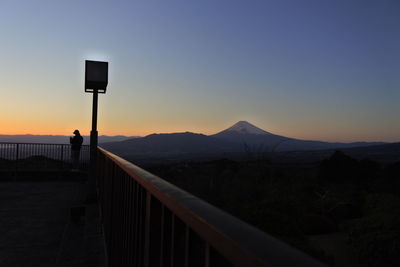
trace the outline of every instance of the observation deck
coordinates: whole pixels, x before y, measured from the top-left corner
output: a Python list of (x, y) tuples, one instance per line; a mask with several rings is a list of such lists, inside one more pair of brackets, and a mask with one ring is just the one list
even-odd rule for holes
[(0, 143), (1, 176), (0, 181), (0, 237), (0, 266), (167, 266), (171, 267), (252, 266), (296, 266), (319, 267), (324, 265), (305, 254), (291, 247), (267, 234), (123, 159), (101, 148), (98, 148), (96, 178), (97, 201), (88, 201), (86, 196), (88, 189), (89, 148), (85, 146), (81, 152), (81, 160), (77, 169), (70, 160), (68, 145), (31, 144)]

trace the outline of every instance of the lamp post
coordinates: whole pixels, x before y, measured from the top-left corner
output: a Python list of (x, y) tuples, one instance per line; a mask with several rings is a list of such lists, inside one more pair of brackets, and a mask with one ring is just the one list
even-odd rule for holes
[(91, 193), (95, 194), (95, 186), (97, 167), (97, 148), (98, 142), (97, 119), (98, 97), (99, 92), (105, 94), (108, 81), (108, 62), (85, 60), (85, 93), (93, 93), (92, 121), (92, 127), (90, 135), (90, 172), (88, 194), (89, 199), (96, 197)]

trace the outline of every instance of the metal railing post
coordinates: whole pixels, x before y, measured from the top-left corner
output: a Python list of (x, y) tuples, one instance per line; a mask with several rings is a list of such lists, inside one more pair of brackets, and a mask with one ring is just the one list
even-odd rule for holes
[(17, 142), (16, 147), (16, 152), (15, 167), (15, 174), (17, 174), (19, 165), (19, 145)]
[(61, 145), (61, 153), (60, 157), (61, 163), (61, 168), (63, 171), (64, 167), (64, 145)]
[(150, 259), (149, 260), (150, 252), (150, 229), (151, 203), (151, 194), (147, 191), (146, 190), (146, 195), (145, 212), (145, 216), (144, 235), (144, 267), (148, 267)]
[[(10, 173), (10, 174), (15, 175), (19, 172), (24, 171), (54, 171), (59, 172), (65, 169), (68, 164), (68, 155), (70, 155), (67, 150), (70, 145), (62, 144), (27, 143), (22, 143), (0, 142), (0, 157), (4, 157), (11, 162), (5, 166)], [(84, 145), (81, 154), (80, 161), (82, 161), (86, 164), (80, 166), (85, 170), (89, 165), (87, 164), (89, 157), (88, 145)]]

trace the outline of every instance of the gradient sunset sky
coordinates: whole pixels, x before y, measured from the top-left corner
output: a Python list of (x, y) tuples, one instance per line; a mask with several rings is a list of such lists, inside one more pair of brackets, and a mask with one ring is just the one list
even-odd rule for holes
[(99, 96), (99, 134), (114, 135), (144, 135), (152, 133), (188, 131), (210, 134), (223, 130), (240, 120), (246, 120), (270, 132), (295, 138), (334, 141), (400, 141), (400, 1), (304, 0), (249, 0), (238, 1), (232, 0), (88, 1), (1, 0), (0, 5), (0, 86), (1, 94), (0, 117), (0, 134), (56, 134), (71, 135), (74, 128), (86, 135), (90, 132), (92, 94), (84, 94), (84, 59), (109, 61), (109, 84), (107, 94)]

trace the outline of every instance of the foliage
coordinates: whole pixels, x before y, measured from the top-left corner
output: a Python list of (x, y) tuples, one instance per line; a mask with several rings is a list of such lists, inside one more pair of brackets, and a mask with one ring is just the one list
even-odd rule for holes
[(381, 193), (377, 194), (368, 194), (365, 207), (365, 217), (349, 222), (345, 229), (349, 232), (350, 239), (358, 254), (359, 261), (362, 266), (385, 266), (389, 267), (400, 266), (400, 198), (390, 193)]
[(270, 234), (326, 262), (331, 263), (330, 256), (324, 254), (319, 247), (314, 247), (307, 236), (314, 234), (323, 234), (339, 230), (347, 233), (362, 266), (394, 266), (398, 265), (399, 246), (400, 206), (399, 192), (400, 178), (400, 164), (385, 165), (369, 160), (355, 160), (341, 152), (335, 152), (330, 158), (318, 164), (291, 164), (275, 163), (261, 158), (244, 161), (236, 161), (225, 159), (201, 162), (187, 162), (155, 167), (150, 170), (180, 187)]

